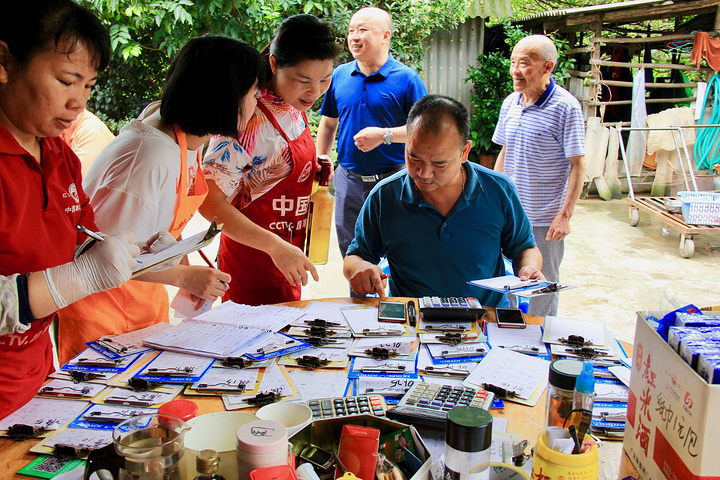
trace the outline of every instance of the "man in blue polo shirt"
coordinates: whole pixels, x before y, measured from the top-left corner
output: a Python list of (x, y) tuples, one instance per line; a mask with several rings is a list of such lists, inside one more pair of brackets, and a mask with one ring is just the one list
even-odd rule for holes
[[(560, 265), (564, 252), (564, 237), (570, 233), (569, 221), (583, 187), (585, 171), (584, 119), (578, 100), (553, 80), (550, 75), (557, 61), (557, 50), (552, 40), (542, 35), (531, 35), (521, 40), (512, 51), (510, 71), (515, 92), (508, 96), (503, 103), (498, 123), (492, 141), (503, 146), (494, 169), (503, 172), (515, 182), (522, 204), (531, 222), (535, 239), (543, 257), (543, 273), (549, 281), (558, 282)], [(528, 313), (541, 316), (558, 314), (559, 295), (556, 293), (532, 298)]]
[(337, 67), (333, 73), (331, 85), (325, 96), (321, 110), (322, 115), (317, 134), (317, 153), (330, 155), (336, 132), (339, 128), (337, 152), (339, 165), (334, 177), (336, 227), (340, 251), (343, 257), (354, 235), (354, 226), (362, 204), (370, 191), (379, 180), (393, 174), (404, 166), (403, 145), (406, 134), (405, 125), (408, 112), (416, 100), (427, 94), (426, 88), (416, 71), (395, 60), (389, 52), (393, 22), (387, 12), (375, 7), (359, 9), (351, 18), (348, 34), (348, 46), (355, 60)]
[(363, 206), (356, 225), (355, 234), (344, 261), (344, 273), (354, 291), (360, 294), (377, 293), (383, 298), (386, 281), (376, 263), (383, 256), (387, 256), (391, 273), (389, 295), (414, 297), (431, 296), (473, 296), (486, 306), (505, 306), (508, 302), (503, 294), (468, 285), (466, 281), (505, 275), (503, 255), (513, 260), (514, 270), (521, 279), (535, 278), (545, 280), (541, 272), (542, 257), (534, 242), (531, 226), (523, 210), (514, 187), (508, 177), (467, 161), (472, 143), (469, 139), (469, 113), (459, 102), (444, 96), (430, 95), (418, 100), (409, 113), (405, 154), (406, 170), (397, 173), (379, 183), (372, 191)]

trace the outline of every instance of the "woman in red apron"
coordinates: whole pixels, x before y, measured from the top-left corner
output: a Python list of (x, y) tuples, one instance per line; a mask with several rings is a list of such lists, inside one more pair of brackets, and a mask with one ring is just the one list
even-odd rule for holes
[(329, 87), (335, 58), (338, 48), (331, 27), (311, 15), (296, 15), (285, 20), (278, 28), (271, 43), (263, 52), (269, 75), (266, 88), (262, 90), (255, 112), (244, 131), (238, 132), (238, 141), (225, 137), (214, 138), (209, 145), (204, 161), (204, 168), (208, 178), (208, 198), (199, 210), (207, 218), (217, 217), (217, 221), (224, 224), (218, 259), (218, 268), (231, 274), (233, 279), (223, 299), (253, 305), (299, 300), (302, 286), (308, 282), (308, 273), (317, 281), (317, 271), (303, 253), (310, 195), (316, 170), (315, 148), (305, 113)]
[[(105, 233), (132, 230), (138, 240), (145, 240), (158, 230), (166, 230), (177, 239), (207, 195), (207, 185), (202, 171), (199, 150), (211, 135), (233, 133), (245, 125), (254, 112), (258, 80), (264, 78), (264, 67), (258, 51), (244, 42), (218, 36), (203, 36), (189, 40), (172, 62), (160, 102), (151, 104), (134, 120), (96, 158), (83, 182), (95, 210), (97, 226)], [(60, 362), (65, 362), (85, 349), (85, 343), (105, 335), (125, 333), (169, 320), (169, 304), (165, 283), (178, 286), (201, 298), (215, 300), (225, 292), (231, 276), (214, 268), (190, 265), (186, 262), (157, 272), (148, 272), (120, 288), (92, 296), (59, 312), (58, 336), (57, 343)]]

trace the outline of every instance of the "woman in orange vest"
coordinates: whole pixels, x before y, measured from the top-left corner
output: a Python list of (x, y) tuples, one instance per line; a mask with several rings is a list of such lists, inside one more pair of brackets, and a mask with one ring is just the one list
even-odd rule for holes
[(204, 161), (204, 168), (208, 176), (209, 197), (200, 210), (205, 218), (216, 217), (224, 226), (219, 253), (218, 267), (233, 275), (233, 281), (223, 299), (253, 305), (299, 300), (302, 286), (307, 283), (309, 275), (318, 280), (316, 269), (304, 254), (304, 249), (309, 201), (317, 164), (315, 146), (305, 113), (330, 86), (334, 59), (340, 50), (331, 27), (312, 15), (295, 15), (282, 22), (269, 45), (263, 52), (268, 78), (266, 87), (261, 91), (254, 114), (247, 127), (237, 132), (237, 139), (220, 137), (211, 139)]
[[(179, 238), (184, 227), (203, 202), (208, 190), (200, 163), (200, 147), (213, 135), (237, 135), (237, 131), (245, 126), (255, 107), (258, 84), (264, 80), (263, 64), (257, 50), (244, 42), (220, 36), (204, 36), (190, 39), (172, 61), (160, 102), (151, 103), (137, 119), (128, 124), (95, 160), (83, 182), (96, 214), (96, 224), (105, 234), (130, 229), (139, 241), (159, 230), (167, 230), (175, 238)], [(215, 300), (224, 293), (232, 277), (226, 273), (204, 266), (192, 266), (185, 263), (157, 272), (149, 272), (119, 288), (90, 297), (59, 312), (58, 347), (60, 362), (64, 363), (87, 347), (83, 344), (105, 335), (124, 333), (169, 320), (168, 295), (164, 284), (176, 285), (204, 299)]]

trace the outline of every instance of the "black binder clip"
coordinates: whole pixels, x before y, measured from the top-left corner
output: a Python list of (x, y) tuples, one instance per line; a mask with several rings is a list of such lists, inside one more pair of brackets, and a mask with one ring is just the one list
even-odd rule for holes
[(337, 334), (337, 332), (326, 327), (316, 326), (312, 326), (304, 331), (308, 335), (314, 337), (323, 337), (332, 336)]
[(88, 381), (98, 379), (103, 377), (103, 374), (92, 372), (69, 370), (67, 372), (71, 380), (75, 383), (87, 382)]
[(327, 338), (319, 337), (307, 337), (302, 340), (317, 348), (318, 347), (333, 344), (338, 344), (342, 343), (339, 340)]
[(367, 349), (364, 353), (370, 356), (376, 360), (385, 360), (391, 357), (397, 356), (397, 352), (393, 350), (392, 351), (386, 348), (380, 347), (374, 347), (371, 349)]
[(9, 427), (7, 431), (7, 436), (14, 440), (21, 441), (33, 438), (37, 438), (47, 431), (43, 428), (24, 424), (16, 424)]
[(500, 387), (487, 383), (482, 383), (482, 388), (489, 392), (495, 393), (496, 398), (512, 398), (516, 396), (516, 392)]
[(562, 288), (559, 284), (555, 283), (551, 283), (543, 287), (532, 291), (531, 294), (550, 293), (559, 292)]
[(226, 367), (230, 367), (234, 368), (239, 369), (247, 368), (253, 365), (253, 360), (243, 357), (228, 357), (222, 360), (222, 365)]
[(467, 336), (460, 333), (444, 333), (446, 334), (436, 336), (436, 339), (444, 343), (455, 346), (467, 340)]
[(560, 342), (571, 346), (580, 347), (592, 345), (590, 341), (579, 335), (570, 335), (566, 338), (559, 338)]
[(316, 369), (325, 366), (329, 363), (327, 359), (317, 357), (315, 356), (305, 355), (296, 359), (297, 365), (304, 367), (308, 369)]
[(152, 390), (158, 387), (160, 384), (159, 382), (155, 382), (149, 381), (145, 379), (137, 377), (131, 377), (128, 381), (128, 385), (132, 390), (139, 391), (143, 391)]
[(78, 447), (70, 445), (62, 444), (57, 444), (53, 446), (53, 455), (57, 457), (71, 459), (75, 459), (87, 457), (90, 452), (90, 449), (86, 447)]
[(247, 403), (254, 406), (262, 406), (270, 404), (279, 401), (282, 396), (280, 394), (273, 392), (269, 392), (265, 393), (259, 393), (254, 397), (247, 399)]
[(340, 323), (329, 321), (322, 319), (317, 318), (312, 320), (305, 320), (304, 322), (307, 326), (312, 327), (321, 327), (326, 328), (337, 327), (341, 326)]
[(564, 351), (573, 354), (585, 359), (593, 359), (598, 357), (609, 356), (608, 352), (597, 349), (590, 347), (580, 347), (576, 348), (568, 348)]

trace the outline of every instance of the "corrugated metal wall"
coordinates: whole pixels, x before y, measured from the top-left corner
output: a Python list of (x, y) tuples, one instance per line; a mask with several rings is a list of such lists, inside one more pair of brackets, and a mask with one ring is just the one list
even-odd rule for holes
[(425, 84), (429, 93), (442, 94), (456, 99), (469, 108), (470, 106), (469, 98), (473, 84), (464, 82), (468, 66), (475, 65), (479, 54), (483, 53), (484, 31), (484, 18), (477, 17), (469, 19), (455, 30), (435, 32), (429, 41), (429, 48), (426, 54), (424, 76)]

